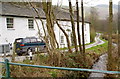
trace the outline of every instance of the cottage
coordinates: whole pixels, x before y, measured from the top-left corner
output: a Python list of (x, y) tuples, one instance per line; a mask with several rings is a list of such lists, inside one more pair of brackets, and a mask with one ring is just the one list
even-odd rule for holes
[[(13, 44), (15, 39), (18, 38), (30, 37), (34, 36), (38, 37), (38, 33), (37, 24), (35, 23), (38, 23), (40, 30), (41, 35), (44, 36), (44, 32), (43, 30), (41, 21), (38, 19), (37, 19), (38, 17), (35, 12), (34, 12), (32, 8), (31, 9), (27, 7), (14, 4), (5, 2), (6, 3), (0, 3), (0, 44), (6, 44), (11, 43)], [(64, 29), (67, 33), (70, 39), (72, 42), (72, 38), (71, 34), (72, 30), (71, 27), (70, 16), (69, 12), (65, 12), (65, 11), (59, 9), (55, 9), (55, 11), (54, 11), (58, 21), (59, 21), (60, 24)], [(60, 29), (58, 28), (56, 24), (54, 25), (54, 29), (57, 41), (58, 42), (60, 47), (67, 47), (67, 44), (66, 39), (64, 35)], [(84, 26), (85, 32), (85, 44), (88, 43), (90, 43), (90, 23), (86, 21)], [(41, 17), (43, 20), (43, 21), (45, 25), (46, 21), (45, 15), (42, 9), (40, 8), (38, 8), (39, 14), (40, 12)], [(75, 20), (75, 25), (76, 35), (77, 37), (77, 27), (76, 18)], [(81, 33), (80, 34), (82, 38), (81, 26), (82, 24), (80, 19), (80, 31)], [(36, 17), (36, 22), (35, 20), (33, 17), (33, 16)], [(71, 45), (72, 45), (72, 43), (71, 41)]]

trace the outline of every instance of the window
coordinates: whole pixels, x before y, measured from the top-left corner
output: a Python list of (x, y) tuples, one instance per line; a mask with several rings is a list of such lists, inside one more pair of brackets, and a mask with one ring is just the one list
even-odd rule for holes
[(30, 39), (29, 38), (25, 38), (27, 39), (24, 39), (24, 43), (30, 43)]
[(64, 43), (64, 36), (61, 36), (61, 40), (60, 43)]
[(13, 28), (13, 18), (6, 18), (7, 24), (7, 28)]
[(87, 31), (87, 28), (85, 23), (84, 26), (84, 30)]
[(22, 41), (22, 39), (18, 39), (17, 38), (16, 43), (21, 43)]
[(37, 39), (35, 38), (30, 39), (31, 42), (37, 42)]
[(34, 20), (32, 19), (28, 19), (28, 28), (30, 29), (34, 29)]

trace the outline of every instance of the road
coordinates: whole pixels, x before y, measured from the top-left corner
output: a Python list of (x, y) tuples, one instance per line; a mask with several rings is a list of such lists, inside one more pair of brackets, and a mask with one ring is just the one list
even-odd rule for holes
[[(86, 45), (85, 48), (86, 49), (99, 45), (104, 44), (102, 43), (106, 43), (100, 39), (101, 33), (96, 33), (95, 42), (92, 44)], [(75, 48), (73, 48), (72, 51), (75, 51)], [(67, 49), (66, 51), (68, 51)]]
[(106, 43), (100, 39), (101, 34), (99, 33), (98, 32), (95, 38), (95, 42), (93, 44), (87, 45), (84, 47), (87, 49), (95, 46), (100, 45), (104, 43)]

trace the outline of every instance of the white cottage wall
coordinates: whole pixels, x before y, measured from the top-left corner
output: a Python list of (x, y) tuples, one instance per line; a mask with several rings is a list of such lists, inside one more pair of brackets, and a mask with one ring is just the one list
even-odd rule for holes
[(3, 23), (2, 25), (3, 21), (2, 23), (2, 17), (0, 15), (0, 44), (2, 44), (2, 27)]
[[(59, 44), (60, 48), (67, 47), (67, 41), (65, 36), (62, 31), (58, 28), (56, 24), (55, 25), (55, 32), (57, 40)], [(70, 42), (71, 44), (71, 32), (72, 34), (71, 22), (69, 21), (59, 21), (59, 23), (64, 30), (65, 30), (69, 37)], [(85, 44), (90, 43), (90, 31), (89, 26), (90, 28), (89, 23), (85, 23), (84, 28), (85, 26), (84, 30), (85, 32), (84, 36), (85, 34)], [(77, 24), (75, 21), (75, 26), (76, 38), (78, 38), (77, 29)], [(82, 24), (80, 21), (80, 35), (82, 39)], [(64, 43), (61, 43), (61, 36), (64, 36)], [(81, 42), (82, 44), (82, 40), (81, 38)], [(78, 41), (77, 39), (77, 43), (78, 45)], [(68, 31), (69, 28), (70, 31)]]
[[(64, 48), (64, 47), (67, 47), (67, 41), (65, 36), (64, 33), (58, 28), (59, 29), (59, 35), (58, 34), (57, 32), (54, 33), (56, 34), (57, 37), (57, 40), (59, 40), (59, 46), (60, 46), (60, 48)], [(70, 26), (72, 25), (70, 23), (69, 21), (59, 21), (59, 23), (61, 26), (65, 30), (69, 37), (69, 39), (71, 44), (71, 37), (70, 37), (71, 31), (67, 31), (67, 29), (71, 30), (71, 27)], [(64, 42), (63, 43), (61, 43), (61, 36), (64, 36)], [(58, 37), (58, 36), (60, 36)]]
[(86, 37), (85, 41), (86, 45), (88, 43), (90, 43), (90, 24), (88, 23), (86, 23), (85, 28), (86, 26), (85, 30), (86, 28), (85, 33), (85, 39)]
[[(14, 20), (14, 28), (7, 28), (6, 19), (7, 17), (0, 16), (0, 44), (13, 43), (16, 38), (21, 38), (34, 36), (38, 37), (38, 32), (37, 25), (34, 19), (34, 29), (29, 29), (28, 26), (28, 20), (29, 18), (16, 17), (12, 17)], [(67, 47), (67, 41), (65, 36), (62, 31), (61, 31), (57, 25), (58, 24), (55, 24), (54, 29), (57, 41), (59, 44), (60, 48)], [(58, 21), (62, 28), (65, 30), (69, 37), (70, 41), (71, 44), (71, 31), (72, 33), (71, 22), (69, 21)], [(89, 23), (85, 23), (85, 43), (90, 43), (90, 28)], [(44, 36), (44, 32), (43, 30), (41, 21), (38, 19), (36, 20), (39, 26), (41, 35)], [(76, 36), (77, 38), (77, 24), (75, 21), (75, 26)], [(80, 33), (82, 39), (82, 32), (81, 28), (82, 24), (80, 21)], [(61, 36), (64, 36), (64, 41), (62, 44), (61, 41)], [(43, 20), (45, 27), (46, 25), (46, 20)]]
[[(13, 17), (14, 21), (14, 25), (12, 26), (15, 28), (7, 28), (6, 19), (8, 17), (2, 17), (2, 21), (3, 21), (1, 30), (2, 29), (3, 30), (2, 33), (2, 43), (13, 43), (16, 38), (20, 38), (29, 37), (36, 36), (37, 38), (38, 34), (38, 31), (37, 26), (35, 20), (34, 23), (34, 29), (29, 29), (28, 26), (28, 18), (23, 18)], [(41, 24), (39, 20), (38, 24), (41, 30)]]

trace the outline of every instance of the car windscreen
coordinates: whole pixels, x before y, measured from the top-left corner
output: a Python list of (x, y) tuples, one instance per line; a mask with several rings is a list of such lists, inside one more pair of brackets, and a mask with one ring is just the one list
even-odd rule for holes
[(33, 42), (37, 42), (37, 39), (35, 38), (31, 38), (30, 41)]
[(37, 42), (37, 39), (35, 38), (25, 38), (24, 40), (24, 44), (25, 43)]
[(22, 39), (16, 39), (15, 42), (17, 43), (21, 43), (22, 41)]
[(24, 43), (30, 43), (30, 39), (26, 38), (24, 39)]

